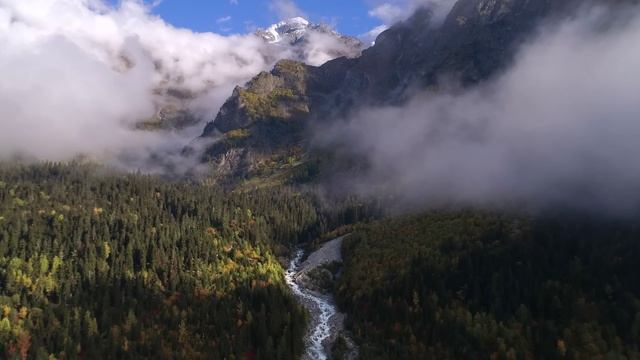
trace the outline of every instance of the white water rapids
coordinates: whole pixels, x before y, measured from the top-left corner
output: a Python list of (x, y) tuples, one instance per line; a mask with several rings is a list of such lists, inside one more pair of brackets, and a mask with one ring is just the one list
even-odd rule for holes
[(330, 299), (315, 293), (305, 288), (296, 282), (296, 276), (303, 254), (303, 250), (298, 249), (285, 274), (286, 281), (293, 292), (301, 301), (308, 310), (311, 315), (311, 323), (307, 334), (305, 338), (306, 348), (304, 359), (313, 360), (326, 360), (328, 356), (325, 346), (332, 335), (336, 330), (332, 324), (332, 319), (338, 312), (335, 306)]

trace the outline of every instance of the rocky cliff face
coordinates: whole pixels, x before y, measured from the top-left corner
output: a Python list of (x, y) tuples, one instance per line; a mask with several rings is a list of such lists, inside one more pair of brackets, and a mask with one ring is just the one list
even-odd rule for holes
[(245, 177), (282, 163), (290, 163), (302, 153), (297, 145), (302, 141), (305, 122), (311, 112), (308, 94), (308, 83), (314, 68), (292, 60), (279, 61), (270, 73), (262, 72), (243, 87), (237, 87), (222, 107), (214, 122), (210, 122), (204, 130), (203, 137), (218, 137), (217, 141), (206, 150), (207, 160), (213, 160), (217, 165), (219, 174)]
[[(236, 89), (213, 122), (209, 123), (203, 132), (202, 137), (222, 136), (224, 140), (236, 131), (249, 132), (251, 140), (234, 147), (236, 152), (266, 153), (284, 149), (293, 144), (305, 149), (304, 130), (311, 121), (317, 123), (331, 121), (344, 116), (362, 106), (373, 105), (399, 104), (406, 100), (414, 89), (438, 89), (444, 80), (470, 86), (487, 79), (508, 65), (518, 47), (545, 18), (570, 16), (585, 0), (459, 0), (442, 24), (435, 24), (431, 12), (425, 9), (419, 10), (409, 19), (390, 28), (378, 37), (374, 46), (364, 51), (361, 56), (353, 59), (343, 57), (330, 61), (319, 67), (315, 67), (289, 61), (279, 63), (272, 72), (260, 74), (245, 86)], [(231, 148), (216, 145), (207, 152), (208, 159), (218, 159)], [(270, 147), (259, 149), (252, 145), (269, 142)], [(279, 135), (272, 139), (258, 139), (275, 133)]]
[(236, 87), (231, 98), (223, 105), (215, 121), (215, 128), (224, 133), (240, 128), (248, 126), (254, 121), (269, 119), (279, 119), (285, 121), (292, 121), (306, 116), (309, 112), (306, 96), (307, 85), (306, 81), (308, 70), (304, 64), (288, 60), (278, 62), (271, 73), (263, 72), (258, 75), (243, 87)]

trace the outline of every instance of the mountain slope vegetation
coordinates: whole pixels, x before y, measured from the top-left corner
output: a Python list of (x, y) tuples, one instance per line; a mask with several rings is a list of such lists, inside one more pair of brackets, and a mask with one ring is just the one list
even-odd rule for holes
[(294, 359), (301, 353), (306, 314), (294, 300), (284, 282), (282, 267), (278, 261), (298, 240), (312, 238), (326, 228), (357, 220), (362, 207), (355, 203), (324, 208), (310, 195), (283, 188), (247, 193), (223, 193), (219, 188), (189, 181), (171, 182), (150, 176), (117, 174), (96, 166), (72, 164), (43, 164), (39, 165), (3, 165), (0, 170), (0, 352), (7, 358), (139, 358)]
[(637, 260), (640, 256), (640, 228), (637, 220), (612, 220), (559, 213), (552, 216), (518, 216), (478, 210), (433, 211), (422, 215), (403, 216), (362, 226), (346, 240), (343, 250), (345, 255), (344, 274), (337, 286), (338, 299), (349, 315), (350, 328), (363, 344), (361, 352), (364, 359), (635, 359), (640, 358), (640, 283)]

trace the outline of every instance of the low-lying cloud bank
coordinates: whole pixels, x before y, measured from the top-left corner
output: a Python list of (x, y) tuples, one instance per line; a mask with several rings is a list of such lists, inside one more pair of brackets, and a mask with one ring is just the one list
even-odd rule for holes
[[(293, 52), (286, 46), (272, 46), (253, 34), (224, 36), (212, 33), (198, 33), (173, 27), (150, 13), (148, 6), (139, 1), (125, 0), (117, 7), (106, 5), (102, 0), (0, 0), (0, 73), (4, 74), (0, 87), (0, 158), (19, 156), (51, 160), (65, 160), (81, 154), (103, 160), (124, 159), (140, 167), (149, 154), (165, 151), (175, 154), (202, 130), (200, 126), (179, 132), (143, 132), (134, 130), (136, 124), (153, 116), (160, 107), (177, 101), (207, 122), (211, 119), (236, 85), (242, 84), (261, 71), (269, 70), (278, 59), (292, 56)], [(310, 54), (310, 61), (327, 58), (324, 48), (316, 46), (303, 54)], [(326, 52), (333, 51), (336, 45), (325, 39)]]
[(640, 83), (640, 46), (640, 18), (638, 12), (621, 14), (598, 8), (584, 13), (574, 19), (555, 26), (547, 24), (536, 39), (523, 47), (514, 66), (491, 82), (472, 89), (435, 94), (419, 93), (407, 106), (368, 109), (325, 132), (319, 142), (326, 144), (344, 143), (350, 154), (365, 159), (371, 167), (364, 176), (352, 182), (353, 188), (367, 193), (384, 188), (405, 199), (418, 202), (448, 202), (482, 205), (497, 203), (525, 203), (540, 207), (561, 206), (618, 212), (637, 210), (640, 203)]

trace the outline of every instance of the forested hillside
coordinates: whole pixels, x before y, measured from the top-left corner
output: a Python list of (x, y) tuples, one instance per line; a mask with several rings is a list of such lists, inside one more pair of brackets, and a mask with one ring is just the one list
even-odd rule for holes
[(305, 312), (297, 305), (283, 281), (283, 270), (275, 254), (284, 255), (300, 239), (309, 239), (328, 228), (356, 220), (364, 213), (362, 206), (348, 201), (324, 207), (317, 197), (287, 189), (271, 190), (227, 194), (212, 186), (188, 181), (170, 182), (149, 176), (116, 174), (97, 166), (46, 164), (42, 165), (5, 165), (0, 168), (0, 332), (0, 354), (6, 358), (63, 359), (85, 358), (294, 359), (301, 353), (305, 322)]
[(337, 286), (338, 298), (350, 316), (350, 327), (362, 343), (361, 356), (369, 359), (640, 359), (640, 240), (640, 228), (637, 221), (610, 221), (584, 216), (572, 216), (560, 213), (549, 217), (506, 216), (484, 211), (440, 211), (418, 216), (403, 217), (362, 226), (344, 244), (346, 260), (344, 275)]

